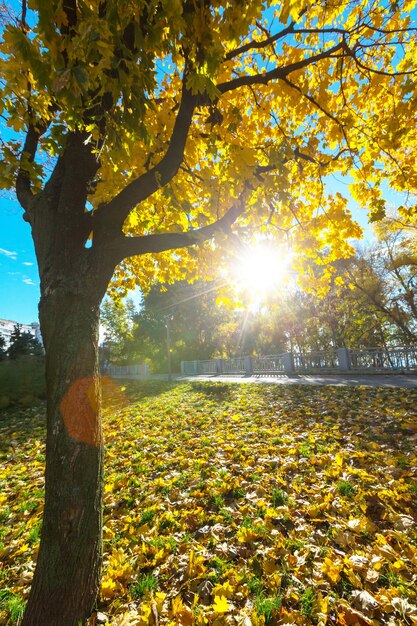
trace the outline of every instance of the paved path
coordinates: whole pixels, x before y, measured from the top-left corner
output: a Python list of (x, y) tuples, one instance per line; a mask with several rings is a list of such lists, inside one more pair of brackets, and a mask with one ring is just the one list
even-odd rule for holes
[(318, 385), (353, 386), (389, 387), (412, 388), (417, 388), (417, 373), (415, 374), (398, 374), (394, 375), (378, 374), (371, 375), (367, 374), (325, 375), (293, 375), (261, 376), (255, 375), (248, 377), (218, 375), (194, 376), (174, 376), (175, 380), (225, 382), (246, 383), (285, 384)]

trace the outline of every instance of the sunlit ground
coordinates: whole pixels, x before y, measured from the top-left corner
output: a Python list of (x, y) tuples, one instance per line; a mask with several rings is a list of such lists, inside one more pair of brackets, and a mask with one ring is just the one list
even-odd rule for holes
[[(106, 389), (106, 409), (104, 421), (106, 464), (104, 507), (104, 567), (99, 605), (100, 622), (116, 626), (226, 626), (257, 626), (289, 624), (300, 626), (413, 626), (417, 623), (416, 442), (417, 391), (413, 389), (275, 386), (204, 383), (174, 385), (152, 382)], [(44, 450), (44, 409), (10, 410), (0, 417), (0, 439), (4, 454), (0, 462), (0, 624), (18, 624), (31, 583), (41, 527)], [(88, 625), (98, 624), (94, 616)]]

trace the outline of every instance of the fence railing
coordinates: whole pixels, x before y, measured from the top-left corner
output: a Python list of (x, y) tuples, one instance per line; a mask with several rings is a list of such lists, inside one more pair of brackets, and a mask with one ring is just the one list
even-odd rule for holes
[(144, 377), (149, 375), (149, 365), (136, 364), (138, 365), (116, 366), (109, 365), (103, 368), (103, 374), (116, 378), (131, 377)]
[(201, 374), (214, 374), (218, 373), (217, 370), (217, 361), (213, 359), (211, 360), (206, 360), (198, 361), (198, 373)]
[(417, 369), (417, 347), (412, 347), (408, 348), (397, 348), (391, 349), (375, 348), (367, 349), (349, 350), (350, 365), (351, 369), (395, 370), (410, 370)]
[(223, 374), (246, 374), (245, 361), (245, 357), (240, 357), (238, 358), (224, 359), (222, 363), (219, 368)]
[(356, 349), (341, 348), (326, 351), (303, 353), (283, 353), (275, 355), (238, 357), (229, 359), (216, 359), (201, 361), (181, 361), (181, 373), (188, 375), (206, 374), (253, 375), (267, 375), (296, 373), (339, 372), (353, 371), (370, 372), (402, 372), (417, 371), (417, 346), (409, 347)]
[(298, 353), (293, 354), (293, 365), (295, 371), (328, 370), (339, 369), (339, 361), (337, 353), (334, 351), (322, 351), (320, 352), (314, 352), (302, 354)]
[(268, 374), (285, 373), (285, 354), (279, 354), (277, 355), (269, 355), (256, 357), (252, 357), (252, 363), (253, 373), (258, 375), (263, 374)]

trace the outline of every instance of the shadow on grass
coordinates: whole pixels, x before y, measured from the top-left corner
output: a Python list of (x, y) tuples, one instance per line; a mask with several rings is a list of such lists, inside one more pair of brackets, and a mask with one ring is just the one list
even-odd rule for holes
[(201, 393), (207, 396), (212, 400), (217, 400), (220, 402), (224, 402), (229, 401), (234, 398), (233, 389), (233, 383), (207, 382), (194, 381), (189, 384), (193, 392)]
[(12, 406), (0, 411), (0, 454), (6, 453), (11, 447), (15, 448), (19, 446), (19, 441), (35, 438), (41, 439), (45, 437), (46, 431), (46, 403), (39, 401), (28, 407)]
[[(111, 395), (116, 393), (117, 396), (121, 390), (128, 402), (137, 402), (148, 398), (157, 397), (184, 384), (180, 382), (150, 379), (150, 380), (115, 379), (103, 378), (103, 404), (105, 400), (111, 402)], [(120, 391), (115, 392), (116, 389)]]

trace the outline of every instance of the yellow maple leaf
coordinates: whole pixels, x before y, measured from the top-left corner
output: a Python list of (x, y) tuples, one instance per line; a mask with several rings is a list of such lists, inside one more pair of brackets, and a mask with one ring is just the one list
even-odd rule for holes
[(117, 586), (115, 581), (109, 577), (105, 576), (102, 580), (101, 585), (101, 595), (103, 599), (108, 600), (114, 597), (115, 594), (117, 590)]
[(240, 543), (243, 543), (250, 542), (257, 538), (257, 536), (256, 532), (252, 529), (245, 527), (243, 527), (238, 530), (237, 534), (237, 538)]
[(215, 596), (214, 602), (213, 604), (213, 608), (215, 612), (220, 614), (224, 613), (228, 611), (230, 607), (226, 597), (224, 596)]

